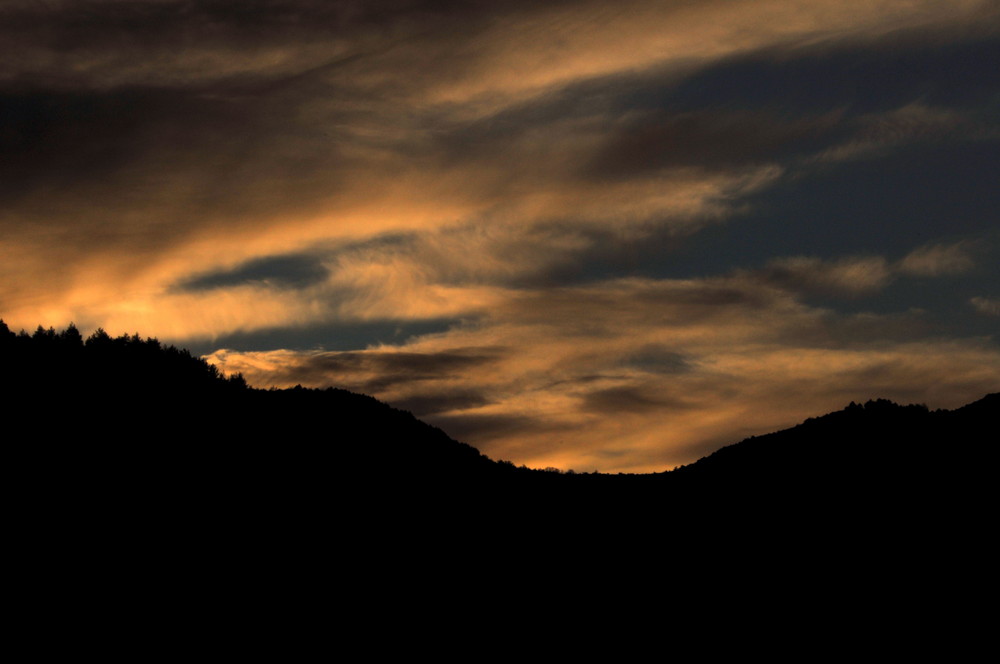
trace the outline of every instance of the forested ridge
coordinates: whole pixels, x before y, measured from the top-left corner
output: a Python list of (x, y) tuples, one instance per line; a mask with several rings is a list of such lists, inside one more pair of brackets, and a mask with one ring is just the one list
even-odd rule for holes
[[(327, 601), (374, 616), (401, 597), (423, 602), (446, 593), (462, 611), (498, 596), (522, 597), (533, 606), (593, 607), (609, 588), (640, 608), (682, 587), (717, 588), (705, 602), (748, 582), (755, 602), (777, 591), (816, 598), (876, 592), (899, 599), (911, 597), (929, 577), (940, 587), (969, 587), (990, 567), (998, 393), (951, 412), (875, 400), (807, 421), (794, 428), (748, 439), (672, 472), (634, 475), (545, 472), (494, 461), (410, 415), (366, 396), (335, 389), (256, 390), (184, 351), (137, 335), (113, 338), (99, 330), (84, 340), (75, 328), (15, 334), (0, 323), (0, 351), (5, 387), (5, 434), (0, 456), (7, 505), (5, 525), (22, 616), (66, 614), (72, 624), (85, 625), (103, 600), (123, 608), (116, 619), (142, 640), (150, 615), (195, 617), (206, 627), (257, 616), (308, 624), (330, 621)], [(50, 639), (46, 620), (28, 626)]]
[(329, 465), (323, 471), (382, 474), (398, 470), (458, 474), (461, 468), (469, 472), (484, 472), (509, 466), (496, 464), (470, 446), (451, 440), (441, 431), (370, 397), (337, 389), (256, 389), (248, 386), (241, 375), (225, 376), (214, 366), (186, 351), (137, 334), (112, 337), (100, 328), (85, 339), (73, 325), (60, 332), (51, 328), (15, 334), (0, 320), (0, 349), (13, 405), (34, 444), (60, 446), (68, 442), (95, 448), (114, 448), (142, 455), (144, 448), (188, 451), (194, 461), (214, 458), (221, 454), (246, 458), (264, 454), (280, 466), (298, 459), (303, 473), (318, 473), (317, 460)]
[(49, 477), (65, 471), (64, 486), (78, 485), (84, 477), (137, 483), (136, 488), (184, 480), (196, 491), (237, 490), (323, 493), (332, 489), (412, 496), (458, 490), (477, 496), (493, 490), (515, 499), (506, 489), (581, 501), (580, 510), (592, 500), (634, 500), (643, 504), (696, 497), (699, 504), (724, 504), (734, 497), (779, 501), (792, 493), (828, 505), (908, 492), (916, 497), (969, 491), (981, 485), (985, 468), (991, 473), (999, 393), (955, 411), (933, 411), (922, 405), (903, 406), (876, 399), (807, 421), (794, 428), (744, 440), (672, 472), (641, 475), (571, 473), (531, 470), (500, 460), (493, 460), (411, 415), (369, 397), (337, 389), (254, 389), (240, 375), (224, 376), (215, 367), (183, 350), (137, 334), (114, 337), (99, 329), (85, 339), (75, 327), (14, 333), (0, 320), (0, 346), (8, 395), (9, 420), (22, 426), (8, 434), (7, 454), (44, 465)]

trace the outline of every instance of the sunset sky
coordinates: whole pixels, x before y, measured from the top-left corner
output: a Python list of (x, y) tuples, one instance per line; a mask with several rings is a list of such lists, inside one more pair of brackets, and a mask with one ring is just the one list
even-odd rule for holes
[(496, 459), (582, 471), (659, 471), (694, 460), (723, 445), (875, 397), (950, 409), (1000, 389), (1000, 7), (996, 0), (451, 0), (0, 0), (0, 316), (13, 329), (68, 325), (149, 336), (187, 348), (259, 387), (334, 386), (362, 392), (409, 411)]

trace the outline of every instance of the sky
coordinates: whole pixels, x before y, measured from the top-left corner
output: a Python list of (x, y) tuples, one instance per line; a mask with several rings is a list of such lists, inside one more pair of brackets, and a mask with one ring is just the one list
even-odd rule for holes
[(259, 387), (336, 386), (371, 395), (414, 414), (498, 460), (579, 471), (651, 472), (689, 463), (721, 446), (874, 397), (951, 409), (1000, 389), (1000, 7), (996, 0), (468, 0), (0, 0), (0, 316), (13, 330), (76, 324), (83, 332), (136, 333), (182, 346)]

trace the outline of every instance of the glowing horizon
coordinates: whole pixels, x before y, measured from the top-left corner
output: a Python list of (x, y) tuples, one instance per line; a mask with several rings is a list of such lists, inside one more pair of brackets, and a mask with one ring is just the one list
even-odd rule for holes
[(82, 332), (137, 333), (190, 349), (257, 386), (335, 386), (367, 393), (413, 413), (497, 460), (583, 471), (651, 471), (691, 462), (718, 447), (875, 397), (950, 409), (1000, 389), (1000, 230), (996, 181), (1000, 136), (1000, 7), (986, 0), (884, 0), (866, 3), (723, 0), (533, 3), (516, 0), (461, 5), (425, 0), (246, 3), (107, 0), (94, 2), (6, 3), (0, 10), (5, 59), (1, 68), (0, 315), (13, 330), (76, 324)]

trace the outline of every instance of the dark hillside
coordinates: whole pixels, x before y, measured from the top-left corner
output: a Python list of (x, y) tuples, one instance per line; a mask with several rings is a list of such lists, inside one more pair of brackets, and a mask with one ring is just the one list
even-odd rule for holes
[(882, 399), (859, 404), (852, 403), (843, 410), (807, 420), (793, 428), (749, 439), (723, 448), (697, 462), (674, 470), (676, 476), (723, 479), (730, 482), (752, 478), (773, 482), (782, 477), (799, 478), (804, 484), (827, 483), (864, 479), (875, 481), (917, 481), (920, 473), (937, 472), (961, 459), (981, 459), (991, 452), (996, 443), (993, 425), (1000, 410), (1000, 392), (953, 411), (930, 411), (923, 405), (901, 405)]
[[(216, 368), (182, 350), (136, 335), (113, 338), (100, 330), (84, 341), (74, 326), (62, 332), (40, 328), (33, 334), (13, 334), (4, 324), (0, 329), (0, 347), (10, 410), (20, 427), (8, 444), (30, 455), (46, 449), (64, 456), (87, 453), (78, 463), (102, 454), (133, 463), (141, 462), (147, 473), (195, 472), (216, 466), (219, 471), (241, 467), (251, 475), (266, 469), (277, 477), (344, 474), (354, 481), (409, 475), (441, 478), (477, 476), (511, 472), (510, 465), (495, 463), (470, 446), (454, 441), (439, 430), (370, 397), (336, 389), (259, 390), (248, 387), (241, 376), (223, 377)], [(104, 459), (94, 472), (118, 464), (112, 459)], [(226, 470), (219, 478), (238, 479)]]
[(761, 585), (752, 596), (773, 596), (776, 587), (796, 597), (878, 592), (908, 598), (916, 572), (947, 568), (947, 582), (978, 583), (995, 503), (993, 469), (998, 394), (950, 412), (876, 401), (808, 421), (789, 430), (749, 439), (676, 471), (645, 475), (576, 474), (532, 471), (493, 461), (446, 434), (372, 398), (335, 389), (256, 390), (183, 351), (137, 336), (113, 338), (99, 332), (84, 341), (75, 329), (14, 334), (0, 323), (6, 425), (0, 461), (8, 505), (9, 568), (26, 584), (21, 614), (45, 613), (55, 597), (82, 626), (102, 600), (145, 610), (123, 619), (140, 632), (149, 615), (194, 616), (206, 626), (280, 612), (294, 622), (331, 620), (327, 600), (376, 615), (387, 597), (426, 601), (449, 592), (463, 611), (473, 597), (528, 597), (528, 604), (551, 607), (550, 579), (558, 580), (574, 608), (595, 606), (594, 586), (648, 596), (655, 584), (729, 585), (749, 582)]
[(666, 474), (683, 492), (706, 497), (702, 504), (724, 504), (734, 512), (751, 513), (770, 522), (777, 518), (804, 524), (833, 524), (837, 530), (866, 531), (872, 538), (883, 538), (900, 529), (939, 538), (956, 537), (958, 541), (982, 533), (981, 526), (995, 503), (997, 428), (1000, 394), (995, 393), (955, 411), (931, 411), (919, 405), (902, 406), (882, 399), (848, 406), (844, 410), (808, 420), (790, 429), (755, 437), (721, 449), (695, 463)]
[(248, 387), (240, 376), (227, 377), (186, 351), (135, 335), (113, 338), (100, 330), (84, 340), (75, 328), (15, 334), (0, 322), (0, 346), (9, 425), (4, 453), (19, 482), (51, 487), (46, 496), (144, 495), (187, 504), (222, 495), (273, 504), (297, 504), (296, 514), (308, 513), (337, 495), (366, 509), (385, 504), (397, 511), (420, 510), (420, 501), (433, 500), (444, 511), (500, 503), (562, 521), (599, 513), (637, 518), (667, 509), (673, 517), (783, 506), (782, 510), (861, 508), (867, 502), (899, 498), (945, 505), (984, 489), (992, 475), (999, 394), (953, 411), (936, 411), (877, 400), (809, 420), (791, 429), (747, 439), (673, 472), (644, 475), (565, 474), (530, 470), (491, 460), (438, 429), (370, 397), (335, 389), (258, 390)]

